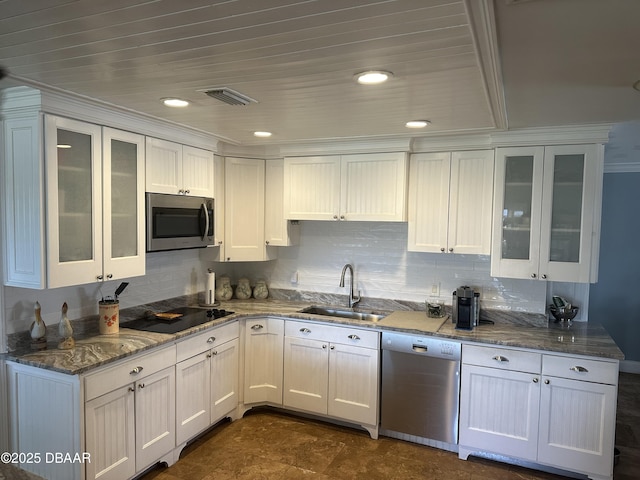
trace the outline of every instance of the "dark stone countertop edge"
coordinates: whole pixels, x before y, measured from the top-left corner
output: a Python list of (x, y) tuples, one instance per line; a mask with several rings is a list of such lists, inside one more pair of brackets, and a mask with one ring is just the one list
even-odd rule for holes
[[(5, 360), (71, 375), (79, 375), (94, 369), (166, 344), (174, 342), (206, 330), (239, 320), (259, 316), (266, 316), (370, 329), (378, 331), (391, 331), (440, 337), (463, 342), (520, 348), (616, 360), (623, 360), (625, 356), (601, 325), (590, 322), (576, 322), (570, 326), (549, 323), (548, 327), (533, 326), (498, 322), (494, 325), (482, 325), (470, 331), (457, 330), (449, 319), (435, 332), (384, 325), (384, 320), (378, 323), (303, 313), (299, 311), (317, 302), (269, 300), (262, 301), (247, 300), (223, 302), (222, 307), (236, 312), (232, 315), (211, 321), (175, 334), (163, 334), (126, 329), (126, 323), (122, 324), (119, 333), (110, 335), (88, 334), (85, 338), (77, 339), (74, 350), (58, 350), (54, 344), (47, 350), (36, 352), (25, 349), (2, 354)], [(122, 343), (120, 351), (105, 353), (105, 357), (84, 361), (82, 365), (73, 368), (72, 356), (103, 344)], [(51, 356), (67, 360), (64, 367), (58, 366), (50, 360)], [(129, 348), (125, 348), (125, 343), (133, 343)]]

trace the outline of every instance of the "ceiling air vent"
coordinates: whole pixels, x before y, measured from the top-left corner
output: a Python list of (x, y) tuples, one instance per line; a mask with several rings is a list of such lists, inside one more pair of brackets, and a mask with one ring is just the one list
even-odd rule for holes
[(209, 96), (227, 104), (232, 105), (247, 105), (251, 103), (258, 103), (257, 100), (226, 87), (216, 87), (208, 89), (200, 90)]

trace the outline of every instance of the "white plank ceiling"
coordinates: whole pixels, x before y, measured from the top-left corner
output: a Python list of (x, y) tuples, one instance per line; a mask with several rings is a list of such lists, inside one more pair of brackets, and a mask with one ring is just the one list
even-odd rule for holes
[[(530, 126), (629, 120), (640, 110), (640, 93), (630, 87), (639, 78), (637, 40), (640, 0), (540, 0), (534, 1), (492, 0), (111, 0), (0, 0), (0, 62), (11, 74), (2, 87), (22, 84), (70, 91), (205, 131), (236, 144), (266, 143), (252, 136), (253, 130), (273, 131), (271, 142), (286, 143), (325, 139), (417, 135), (403, 125), (410, 119), (431, 119), (428, 135)], [(620, 92), (615, 105), (585, 105), (586, 91), (567, 96), (575, 105), (560, 100), (587, 65), (589, 73), (599, 72), (598, 56), (608, 56), (607, 74), (597, 76), (602, 83), (614, 77)], [(590, 36), (591, 23), (580, 23), (581, 9), (594, 11), (587, 22), (595, 22), (602, 13), (599, 2), (621, 10), (597, 30), (600, 36), (608, 29), (621, 38), (615, 22), (625, 21), (621, 28), (630, 44), (587, 42), (590, 50), (577, 58), (571, 57)], [(207, 96), (199, 90), (226, 85), (259, 101), (247, 106), (229, 106)], [(368, 69), (386, 69), (395, 75), (380, 87), (355, 84), (353, 74)], [(176, 96), (192, 102), (186, 109), (170, 109), (160, 104), (160, 98)], [(553, 61), (564, 65), (559, 89), (555, 89)], [(552, 38), (546, 38), (544, 24), (552, 18)], [(635, 60), (633, 67), (618, 64)]]

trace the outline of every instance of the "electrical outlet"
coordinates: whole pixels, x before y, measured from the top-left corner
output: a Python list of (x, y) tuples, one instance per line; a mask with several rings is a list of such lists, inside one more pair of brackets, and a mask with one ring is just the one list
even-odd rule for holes
[(299, 280), (299, 276), (298, 271), (295, 271), (292, 275), (290, 280), (292, 284), (297, 284)]
[(434, 296), (440, 296), (440, 286), (439, 282), (435, 282), (437, 283), (433, 283), (431, 287), (431, 295)]

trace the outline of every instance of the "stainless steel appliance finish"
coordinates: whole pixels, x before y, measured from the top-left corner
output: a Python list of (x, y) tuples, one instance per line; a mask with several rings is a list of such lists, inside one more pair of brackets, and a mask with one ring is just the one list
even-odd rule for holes
[[(461, 343), (437, 338), (388, 332), (382, 332), (381, 433), (400, 438), (406, 435), (457, 446), (458, 440), (458, 429)], [(427, 441), (421, 443), (432, 444)]]
[(214, 245), (214, 199), (184, 195), (174, 195), (151, 193), (146, 193), (146, 233), (147, 237), (146, 248), (147, 252), (196, 248), (200, 248)]

